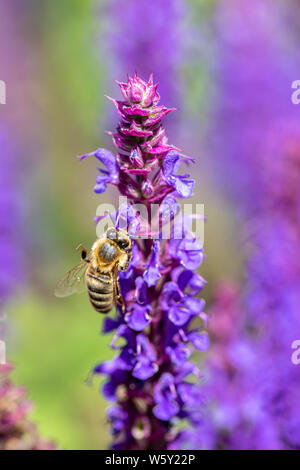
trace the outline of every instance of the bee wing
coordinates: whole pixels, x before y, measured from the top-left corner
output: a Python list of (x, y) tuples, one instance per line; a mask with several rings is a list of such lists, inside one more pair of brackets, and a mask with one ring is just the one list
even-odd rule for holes
[(70, 295), (74, 293), (80, 293), (84, 291), (86, 287), (85, 284), (85, 273), (88, 267), (88, 263), (83, 260), (80, 263), (67, 272), (63, 278), (57, 283), (54, 293), (56, 297), (65, 297)]

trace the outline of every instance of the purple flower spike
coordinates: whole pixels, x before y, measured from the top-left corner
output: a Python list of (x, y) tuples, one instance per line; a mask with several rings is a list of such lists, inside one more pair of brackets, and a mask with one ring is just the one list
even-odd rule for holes
[[(120, 286), (126, 309), (124, 314), (119, 311), (116, 318), (105, 321), (103, 332), (116, 331), (110, 346), (118, 355), (112, 360), (97, 366), (93, 371), (106, 377), (102, 390), (104, 397), (115, 403), (108, 411), (113, 437), (112, 448), (129, 450), (148, 449), (167, 449), (179, 441), (173, 424), (181, 419), (189, 420), (191, 427), (199, 423), (200, 386), (185, 382), (186, 377), (194, 375), (199, 380), (199, 370), (190, 360), (194, 350), (205, 351), (208, 346), (207, 336), (200, 328), (191, 330), (190, 323), (197, 316), (204, 325), (204, 301), (197, 297), (205, 284), (201, 276), (193, 272), (201, 264), (203, 253), (201, 242), (190, 236), (188, 220), (180, 221), (183, 229), (180, 237), (175, 238), (176, 224), (180, 224), (178, 198), (188, 197), (192, 194), (194, 183), (187, 175), (177, 175), (180, 159), (178, 151), (168, 143), (162, 120), (171, 110), (159, 104), (159, 94), (151, 76), (147, 83), (136, 74), (125, 83), (119, 83), (124, 100), (112, 100), (120, 115), (120, 121), (112, 137), (117, 149), (116, 159), (110, 152), (99, 150), (93, 154), (106, 166), (97, 180), (99, 192), (104, 191), (108, 183), (116, 185), (120, 195), (127, 196), (128, 203), (124, 204), (111, 216), (117, 228), (124, 228), (134, 238), (131, 261), (127, 271), (119, 273)], [(147, 215), (152, 203), (156, 203), (153, 225), (138, 207), (142, 205)], [(164, 238), (164, 227), (170, 223), (171, 240)]]
[[(286, 96), (286, 86), (299, 68), (299, 56), (295, 53), (291, 38), (292, 16), (297, 17), (297, 6), (286, 2), (277, 11), (268, 0), (228, 0), (217, 3), (218, 30), (216, 36), (221, 54), (217, 61), (220, 67), (219, 97), (214, 118), (218, 149), (214, 153), (221, 156), (216, 173), (221, 175), (223, 181), (231, 181), (230, 187), (235, 203), (239, 205), (240, 224), (246, 245), (245, 284), (241, 293), (238, 287), (226, 284), (220, 286), (210, 312), (213, 346), (208, 362), (210, 380), (204, 391), (211, 402), (207, 433), (202, 434), (206, 448), (237, 450), (300, 450), (300, 386), (300, 368), (291, 361), (293, 340), (300, 337), (300, 237), (300, 142), (299, 107), (293, 106)], [(285, 17), (286, 13), (291, 15), (288, 23)], [(280, 49), (285, 44), (284, 54)]]

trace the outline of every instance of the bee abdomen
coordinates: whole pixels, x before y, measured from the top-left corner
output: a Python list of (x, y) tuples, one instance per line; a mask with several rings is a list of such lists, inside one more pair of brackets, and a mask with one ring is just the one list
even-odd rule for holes
[(86, 279), (89, 299), (93, 307), (97, 312), (102, 313), (108, 313), (112, 309), (113, 305), (113, 287), (112, 280), (110, 276), (106, 274), (97, 274), (87, 273)]

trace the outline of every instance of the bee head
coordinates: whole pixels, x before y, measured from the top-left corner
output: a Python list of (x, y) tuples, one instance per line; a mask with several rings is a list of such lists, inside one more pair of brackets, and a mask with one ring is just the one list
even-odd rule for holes
[(111, 240), (115, 242), (115, 243), (121, 250), (125, 250), (129, 247), (131, 243), (130, 239), (124, 230), (117, 230), (113, 227), (107, 230), (106, 237)]

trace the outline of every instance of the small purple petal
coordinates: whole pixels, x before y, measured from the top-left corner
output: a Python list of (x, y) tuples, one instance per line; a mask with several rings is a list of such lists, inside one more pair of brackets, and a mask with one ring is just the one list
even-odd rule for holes
[(135, 377), (141, 380), (146, 380), (151, 377), (157, 372), (158, 368), (157, 364), (152, 363), (150, 360), (145, 357), (140, 357), (137, 361), (132, 373), (133, 377)]
[(178, 153), (174, 151), (170, 151), (165, 157), (163, 161), (163, 167), (162, 165), (164, 175), (166, 179), (170, 176), (173, 176), (177, 169), (177, 164), (179, 160), (179, 155)]
[(146, 266), (147, 268), (143, 275), (143, 280), (147, 283), (148, 287), (154, 286), (159, 278), (161, 277), (160, 270), (162, 267), (159, 262), (159, 251), (160, 245), (158, 240), (155, 240), (152, 246), (152, 250), (148, 264)]
[(179, 411), (179, 405), (174, 401), (169, 401), (165, 399), (163, 399), (160, 403), (155, 406), (153, 410), (154, 415), (159, 419), (163, 421), (167, 421), (169, 420), (176, 415)]
[(132, 311), (126, 314), (125, 319), (126, 322), (129, 327), (136, 331), (141, 331), (145, 329), (148, 325), (150, 322), (150, 316), (148, 312), (152, 308), (149, 306), (144, 307), (136, 303)]
[(169, 309), (168, 316), (169, 320), (173, 322), (174, 324), (178, 326), (182, 326), (187, 323), (191, 316), (191, 312), (190, 312), (186, 309), (184, 305), (183, 305), (179, 307), (174, 306)]
[(194, 181), (194, 180), (183, 179), (179, 177), (177, 177), (176, 176), (174, 186), (175, 184), (175, 189), (179, 197), (186, 198), (188, 198), (192, 196), (195, 182)]
[(203, 332), (203, 333), (192, 332), (188, 334), (188, 338), (196, 349), (199, 351), (207, 351), (210, 343), (208, 334)]

